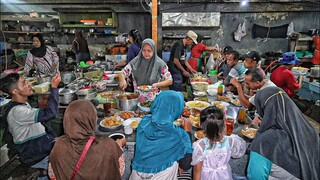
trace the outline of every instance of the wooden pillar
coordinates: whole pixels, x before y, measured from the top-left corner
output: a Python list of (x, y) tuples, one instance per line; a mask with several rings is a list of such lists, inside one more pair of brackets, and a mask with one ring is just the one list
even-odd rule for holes
[(157, 27), (158, 29), (158, 24), (157, 20), (158, 16), (157, 17), (158, 12), (157, 14), (158, 10), (158, 4), (157, 0), (152, 0), (152, 38), (154, 41), (156, 46), (158, 43), (158, 38), (157, 36), (158, 32)]

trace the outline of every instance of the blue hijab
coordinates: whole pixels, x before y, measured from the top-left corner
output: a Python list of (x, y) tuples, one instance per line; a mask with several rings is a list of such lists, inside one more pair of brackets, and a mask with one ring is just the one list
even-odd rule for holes
[(132, 164), (132, 168), (138, 172), (149, 173), (158, 173), (172, 166), (174, 162), (179, 160), (184, 157), (186, 153), (192, 153), (192, 145), (189, 136), (185, 130), (173, 124), (173, 121), (177, 119), (182, 112), (184, 105), (184, 100), (182, 92), (176, 92), (171, 90), (167, 90), (160, 93), (155, 99), (151, 106), (151, 110), (152, 114), (144, 117), (141, 121), (137, 130), (136, 141), (136, 149), (134, 158)]

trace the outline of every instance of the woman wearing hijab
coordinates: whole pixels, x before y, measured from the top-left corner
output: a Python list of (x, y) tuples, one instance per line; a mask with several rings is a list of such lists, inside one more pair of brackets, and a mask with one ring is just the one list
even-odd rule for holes
[(116, 68), (125, 66), (127, 64), (138, 55), (141, 48), (142, 40), (141, 36), (138, 30), (134, 29), (132, 31), (131, 29), (128, 35), (129, 35), (129, 43), (131, 44), (128, 50), (127, 57), (126, 61), (123, 61), (117, 64), (113, 67), (113, 69), (117, 69)]
[(87, 42), (87, 40), (85, 39), (81, 30), (76, 30), (75, 33), (75, 38), (72, 43), (72, 49), (76, 56), (76, 60), (77, 64), (81, 61), (88, 62), (86, 61), (90, 60), (90, 54)]
[(173, 121), (177, 119), (182, 112), (184, 105), (184, 100), (182, 92), (177, 92), (170, 90), (162, 92), (156, 97), (151, 106), (151, 114), (144, 116), (141, 121), (137, 130), (136, 139), (135, 155), (132, 162), (132, 173), (130, 177), (131, 180), (142, 179), (147, 179), (151, 180), (158, 179), (164, 179), (168, 180), (177, 179), (178, 166), (185, 170), (191, 168), (190, 164), (192, 157), (192, 146), (190, 138), (190, 134), (185, 131), (190, 132), (192, 126), (189, 120), (183, 120), (182, 126), (185, 130), (173, 124)]
[(125, 66), (120, 75), (119, 80), (120, 78), (120, 88), (124, 89), (127, 87), (127, 83), (125, 79), (132, 75), (133, 79), (134, 90), (137, 91), (139, 86), (145, 85), (149, 85), (156, 89), (163, 87), (166, 87), (172, 84), (172, 78), (171, 74), (168, 70), (168, 67), (164, 61), (160, 58), (157, 55), (154, 41), (151, 39), (145, 39), (142, 43), (142, 48), (139, 53), (130, 63)]
[(28, 52), (27, 57), (25, 62), (25, 66), (24, 70), (25, 74), (28, 74), (34, 64), (38, 74), (43, 75), (49, 75), (55, 72), (59, 67), (57, 67), (59, 62), (59, 58), (57, 54), (51, 46), (46, 46), (44, 42), (44, 40), (41, 34), (34, 34), (32, 37), (33, 46), (35, 46)]
[(97, 124), (97, 113), (95, 108), (91, 102), (87, 100), (78, 100), (71, 103), (66, 109), (64, 117), (64, 128), (65, 134), (57, 139), (50, 155), (50, 160), (55, 176), (59, 179), (71, 179), (73, 172), (82, 153), (87, 143), (92, 136), (94, 139), (81, 165), (79, 170), (76, 174), (75, 179), (107, 179), (114, 180), (121, 179), (121, 175), (119, 169), (120, 168), (119, 161), (123, 163), (123, 154), (121, 148), (125, 143), (125, 139), (115, 141), (107, 137), (99, 136), (95, 136), (95, 131)]
[(252, 142), (250, 148), (250, 159), (248, 167), (248, 179), (294, 179), (315, 180), (320, 178), (319, 156), (319, 148), (320, 146), (319, 137), (314, 128), (308, 122), (303, 114), (285, 92), (281, 89), (277, 87), (268, 87), (258, 92), (255, 97), (255, 106), (259, 115), (263, 117), (261, 125), (255, 138)]

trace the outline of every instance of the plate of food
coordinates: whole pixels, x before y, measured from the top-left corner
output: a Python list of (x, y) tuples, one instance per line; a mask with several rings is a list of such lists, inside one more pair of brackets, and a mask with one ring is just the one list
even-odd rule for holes
[(200, 110), (200, 111), (210, 106), (211, 104), (207, 102), (201, 101), (188, 101), (186, 104), (186, 105), (188, 108), (192, 108)]
[(101, 121), (100, 122), (100, 126), (101, 126), (108, 129), (115, 129), (122, 125), (122, 121), (124, 120), (119, 117), (115, 116), (111, 116), (109, 117), (108, 117), (104, 119)]
[(226, 108), (226, 107), (230, 105), (229, 103), (221, 101), (213, 101), (212, 104), (213, 105), (224, 111)]
[(223, 101), (230, 102), (231, 100), (231, 98), (224, 96), (222, 96), (218, 95), (217, 98), (218, 99)]
[(253, 128), (249, 128), (247, 129), (245, 128), (241, 130), (241, 134), (250, 139), (251, 139), (255, 138), (257, 131), (257, 129)]
[(205, 136), (203, 130), (199, 130), (194, 133), (195, 138), (199, 140), (200, 139), (204, 138)]
[(152, 101), (148, 101), (144, 102), (139, 102), (137, 105), (140, 109), (141, 110), (145, 112), (150, 112), (150, 108), (152, 104)]
[(152, 86), (146, 85), (141, 85), (143, 86), (138, 86), (138, 90), (145, 91), (149, 91), (153, 89)]
[(232, 100), (231, 103), (236, 106), (242, 106), (239, 99), (235, 99), (237, 100)]
[(119, 112), (118, 116), (123, 119), (125, 120), (130, 118), (134, 117), (134, 112), (130, 111), (121, 111), (123, 112)]
[(193, 95), (198, 97), (202, 97), (207, 95), (207, 93), (205, 92), (200, 91), (196, 91), (192, 93), (194, 94)]
[(134, 129), (136, 129), (138, 126), (141, 120), (141, 118), (139, 118), (133, 117), (135, 118), (130, 118), (124, 121), (123, 124), (123, 125), (127, 125), (125, 126), (129, 125)]
[(195, 96), (194, 101), (201, 101), (208, 102), (209, 101), (207, 97), (203, 96), (205, 97), (196, 97)]

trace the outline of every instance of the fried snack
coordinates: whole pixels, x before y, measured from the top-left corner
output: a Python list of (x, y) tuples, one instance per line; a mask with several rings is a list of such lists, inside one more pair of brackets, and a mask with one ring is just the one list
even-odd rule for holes
[(134, 121), (130, 124), (132, 128), (137, 128), (139, 124), (139, 123), (140, 122)]
[(232, 103), (238, 106), (240, 106), (241, 105), (240, 100), (233, 100)]
[(148, 90), (149, 88), (149, 86), (147, 85), (141, 85), (143, 86), (139, 86), (138, 89), (141, 90)]
[(215, 106), (223, 111), (225, 110), (225, 106), (222, 106), (222, 103), (218, 101), (216, 101), (215, 103), (214, 101), (214, 106)]
[(196, 135), (198, 139), (201, 139), (205, 137), (204, 134), (203, 130), (198, 130), (197, 132), (196, 130)]
[(130, 118), (134, 116), (134, 113), (125, 111), (123, 112), (119, 115), (121, 118), (125, 120)]
[(117, 116), (113, 116), (109, 117), (103, 120), (103, 122), (102, 122), (105, 127), (112, 127), (116, 126), (121, 125), (122, 122), (115, 117)]
[(255, 137), (257, 132), (257, 129), (249, 129), (247, 130), (243, 130), (241, 131), (243, 135), (248, 136)]
[(191, 113), (190, 109), (184, 108), (182, 114), (183, 116), (188, 117), (192, 114)]
[(230, 98), (223, 96), (218, 95), (217, 97), (218, 99), (223, 101), (230, 102), (232, 100)]

